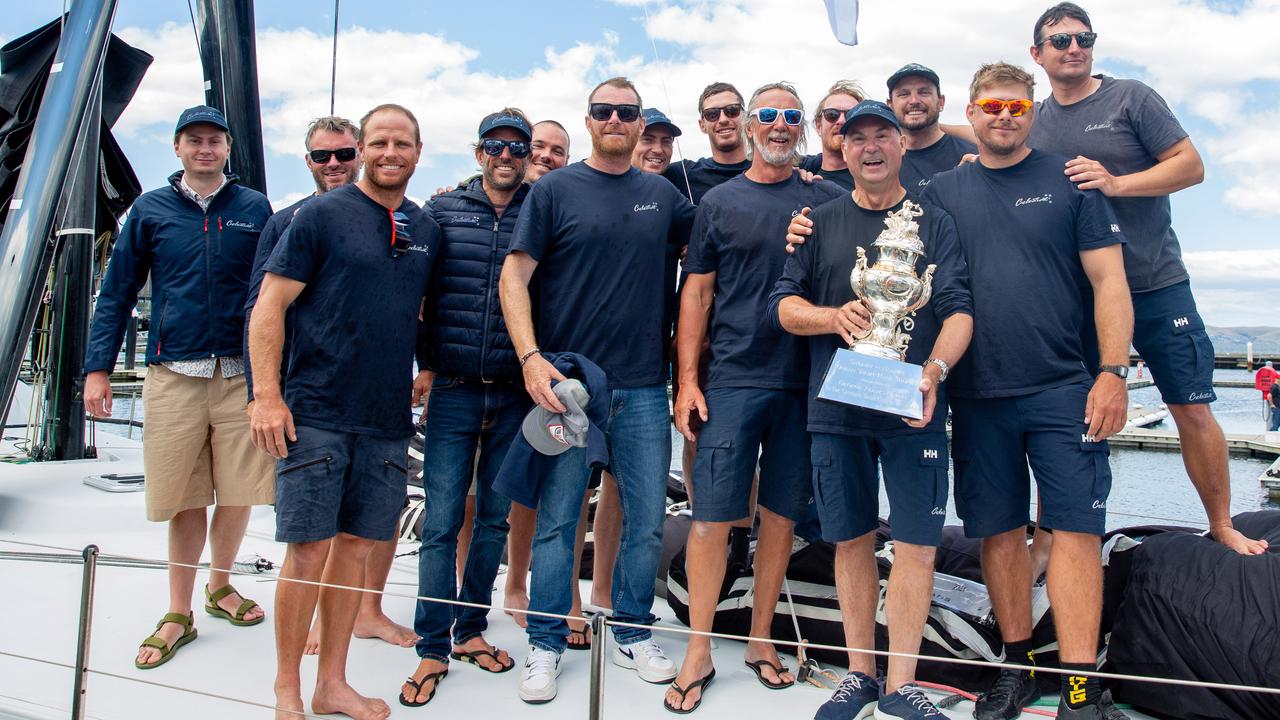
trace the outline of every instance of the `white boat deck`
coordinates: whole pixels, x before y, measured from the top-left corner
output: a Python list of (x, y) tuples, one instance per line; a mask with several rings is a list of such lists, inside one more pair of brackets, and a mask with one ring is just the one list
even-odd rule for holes
[[(145, 672), (131, 664), (138, 644), (165, 611), (166, 577), (162, 569), (98, 566), (89, 668), (119, 677), (91, 673), (87, 682), (87, 716), (107, 720), (269, 718), (269, 710), (219, 698), (226, 697), (271, 705), (275, 660), (271, 622), (240, 629), (196, 611), (199, 638), (165, 666)], [(0, 539), (78, 549), (93, 542), (104, 554), (163, 559), (165, 551), (165, 525), (144, 521), (142, 493), (108, 493), (83, 485), (83, 476), (107, 472), (141, 472), (139, 443), (99, 433), (105, 459), (70, 463), (0, 464)], [(423, 709), (404, 708), (395, 701), (401, 681), (417, 666), (415, 652), (378, 641), (355, 639), (350, 651), (349, 680), (359, 691), (387, 699), (394, 717), (502, 717), (587, 718), (590, 652), (567, 652), (557, 700), (544, 706), (529, 706), (516, 697), (518, 670), (496, 676), (457, 662), (435, 699)], [(0, 651), (70, 666), (74, 661), (82, 566), (0, 559), (0, 585), (5, 599), (0, 622)], [(741, 661), (742, 643), (718, 640), (715, 657), (720, 672), (698, 714), (705, 718), (808, 718), (827, 697), (828, 690), (799, 686), (779, 692), (762, 688)], [(66, 718), (71, 705), (71, 669), (5, 655), (0, 656), (0, 718)], [(643, 683), (633, 673), (610, 664), (606, 673), (604, 716), (612, 718), (670, 718), (662, 706), (664, 687)], [(271, 508), (257, 508), (242, 549), (281, 563), (285, 546), (274, 542)], [(488, 638), (521, 661), (526, 647), (523, 633), (502, 611), (491, 611)], [(397, 559), (387, 591), (410, 596), (416, 591), (416, 557)], [(273, 613), (274, 576), (236, 578), (237, 587)], [(413, 601), (406, 597), (386, 597), (384, 606), (389, 615), (407, 625), (412, 621)], [(684, 635), (659, 633), (658, 638), (673, 659), (684, 655)], [(676, 624), (665, 601), (654, 602), (661, 624)], [(314, 680), (315, 657), (303, 658), (304, 688)], [(947, 711), (948, 717), (971, 717), (971, 705), (965, 702)], [(0, 541), (0, 551), (48, 552)]]

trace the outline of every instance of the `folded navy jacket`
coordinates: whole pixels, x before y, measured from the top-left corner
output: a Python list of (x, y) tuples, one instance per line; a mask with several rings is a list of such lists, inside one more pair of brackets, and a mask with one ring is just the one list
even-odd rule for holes
[[(576, 353), (543, 353), (543, 357), (567, 378), (576, 378), (585, 385), (590, 396), (586, 410), (590, 423), (586, 450), (588, 465), (583, 474), (583, 490), (587, 486), (591, 469), (608, 465), (608, 450), (602, 429), (608, 418), (610, 393), (604, 371), (584, 356)], [(556, 456), (548, 456), (534, 450), (522, 432), (517, 432), (494, 481), (494, 490), (529, 508), (537, 508), (545, 478), (557, 463), (570, 461), (578, 455), (572, 451)]]

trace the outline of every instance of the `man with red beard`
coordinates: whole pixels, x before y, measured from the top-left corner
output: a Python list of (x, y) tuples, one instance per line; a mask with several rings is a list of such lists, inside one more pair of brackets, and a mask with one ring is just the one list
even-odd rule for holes
[[(525, 386), (533, 400), (552, 414), (567, 412), (551, 385), (566, 378), (542, 353), (576, 353), (597, 365), (607, 375), (610, 413), (603, 432), (608, 450), (606, 460), (616, 480), (625, 512), (615, 581), (614, 619), (642, 627), (615, 627), (614, 663), (637, 671), (646, 682), (669, 682), (676, 669), (644, 627), (655, 620), (651, 611), (659, 557), (670, 441), (665, 364), (668, 247), (686, 244), (694, 208), (670, 183), (630, 166), (631, 155), (643, 129), (640, 97), (630, 80), (615, 77), (600, 84), (590, 93), (585, 124), (592, 138), (591, 156), (541, 179), (528, 194), (501, 277), (500, 293), (508, 330), (523, 370)], [(532, 704), (553, 700), (568, 630), (565, 621), (531, 613), (568, 614), (570, 607), (575, 530), (591, 472), (587, 447), (571, 447), (549, 459), (548, 471), (539, 478), (528, 477), (538, 516), (533, 556), (528, 631), (531, 646), (519, 685), (520, 698)], [(530, 297), (529, 282), (538, 272), (537, 302)]]
[(856, 82), (849, 80), (839, 80), (831, 86), (819, 104), (813, 118), (813, 124), (821, 145), (819, 153), (802, 158), (799, 167), (836, 183), (847, 190), (853, 190), (853, 177), (849, 172), (843, 156), (842, 145), (844, 138), (842, 131), (848, 111), (865, 99), (865, 93)]
[[(301, 698), (300, 658), (318, 595), (323, 624), (317, 676), (311, 707), (315, 714), (343, 713), (359, 720), (381, 720), (391, 714), (386, 702), (358, 694), (346, 680), (346, 657), (361, 592), (341, 588), (360, 585), (367, 560), (376, 543), (394, 539), (398, 515), (404, 503), (408, 442), (412, 432), (413, 360), (418, 316), (440, 240), (440, 227), (404, 194), (422, 151), (417, 119), (404, 107), (382, 104), (362, 118), (358, 146), (364, 158), (364, 178), (326, 193), (302, 208), (266, 264), (260, 295), (250, 325), (255, 401), (251, 423), (255, 444), (276, 458), (276, 540), (289, 544), (281, 579), (304, 580), (277, 584), (277, 718), (291, 717), (306, 709)], [(285, 311), (295, 304), (295, 326), (287, 378), (280, 379)], [(353, 328), (378, 342), (351, 343)], [(322, 575), (327, 586), (317, 592)]]

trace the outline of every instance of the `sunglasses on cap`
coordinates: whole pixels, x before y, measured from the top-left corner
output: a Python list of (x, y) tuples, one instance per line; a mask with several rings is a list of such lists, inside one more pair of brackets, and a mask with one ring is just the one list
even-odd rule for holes
[(501, 155), (504, 149), (509, 149), (510, 153), (513, 158), (526, 158), (530, 153), (530, 146), (528, 142), (516, 140), (486, 139), (480, 140), (480, 147), (484, 153), (490, 156), (496, 157)]
[(991, 115), (999, 115), (1007, 108), (1012, 117), (1019, 117), (1027, 113), (1033, 107), (1034, 103), (1031, 99), (1021, 99), (1003, 100), (992, 98), (981, 98), (972, 102), (985, 113)]
[(835, 123), (846, 118), (847, 115), (853, 108), (842, 110), (834, 108), (827, 108), (822, 110), (820, 114), (824, 121), (828, 123)]
[(1054, 49), (1059, 50), (1066, 50), (1070, 47), (1073, 37), (1080, 48), (1085, 49), (1093, 47), (1097, 38), (1097, 32), (1086, 31), (1073, 34), (1067, 33), (1058, 33), (1052, 34), (1040, 40), (1036, 45), (1039, 46), (1047, 42), (1051, 44)]
[(707, 122), (717, 122), (723, 113), (726, 118), (733, 119), (739, 117), (743, 110), (743, 105), (734, 103), (723, 107), (704, 108), (701, 113), (702, 119)]
[(616, 111), (619, 122), (628, 123), (634, 122), (640, 117), (641, 109), (638, 104), (589, 103), (588, 113), (592, 120), (603, 122), (608, 121)]
[(758, 119), (759, 122), (765, 125), (771, 125), (775, 123), (780, 113), (786, 125), (795, 126), (803, 124), (803, 111), (799, 109), (781, 109), (769, 107), (759, 107), (749, 113)]
[(317, 164), (327, 164), (331, 157), (336, 156), (339, 162), (349, 162), (355, 158), (357, 154), (357, 149), (353, 147), (347, 147), (334, 150), (317, 149), (309, 151), (308, 155), (313, 162)]
[(391, 258), (396, 259), (406, 252), (413, 240), (409, 228), (409, 219), (404, 213), (397, 211), (389, 211), (389, 215), (392, 225), (390, 248), (391, 248)]

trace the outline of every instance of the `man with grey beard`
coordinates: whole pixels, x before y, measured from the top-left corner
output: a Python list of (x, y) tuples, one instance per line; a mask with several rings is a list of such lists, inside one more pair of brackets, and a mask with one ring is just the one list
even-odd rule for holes
[[(508, 532), (509, 499), (493, 489), (493, 480), (531, 403), (522, 386), (520, 368), (499, 307), (497, 279), (529, 185), (524, 184), (533, 131), (522, 111), (505, 108), (482, 118), (474, 154), (483, 174), (465, 186), (434, 197), (425, 209), (442, 228), (443, 242), (422, 316), (430, 332), (419, 346), (415, 394), (422, 393), (426, 407), (423, 485), (426, 502), (419, 563), (419, 596), (487, 606)], [(490, 645), (483, 635), (488, 623), (483, 609), (418, 600), (415, 617), (419, 665), (404, 687), (399, 701), (409, 707), (430, 702), (452, 659), (473, 664), (491, 673), (505, 672), (514, 665), (507, 653)], [(473, 477), (475, 485), (475, 513), (460, 590), (455, 582), (457, 542)]]
[[(746, 172), (708, 191), (699, 205), (684, 267), (689, 274), (681, 296), (677, 343), (679, 390), (675, 405), (675, 425), (688, 440), (694, 440), (689, 418), (695, 413), (702, 421), (692, 480), (696, 499), (686, 555), (692, 629), (709, 632), (723, 577), (731, 523), (749, 516), (751, 488), (758, 458), (760, 469), (758, 497), (760, 529), (755, 558), (755, 598), (751, 636), (768, 637), (790, 550), (793, 522), (810, 500), (809, 438), (805, 427), (807, 354), (801, 337), (779, 334), (763, 322), (770, 289), (781, 273), (787, 254), (775, 239), (799, 210), (845, 194), (834, 182), (804, 183), (792, 168), (804, 138), (804, 107), (792, 85), (775, 83), (760, 87), (751, 97), (745, 126), (753, 160)], [(708, 636), (692, 636), (681, 670), (663, 702), (672, 712), (687, 713), (698, 706), (715, 673)], [(784, 668), (772, 643), (750, 642), (744, 660), (768, 689), (793, 685), (794, 675)], [(710, 367), (705, 383), (699, 383), (698, 360), (710, 330)]]

